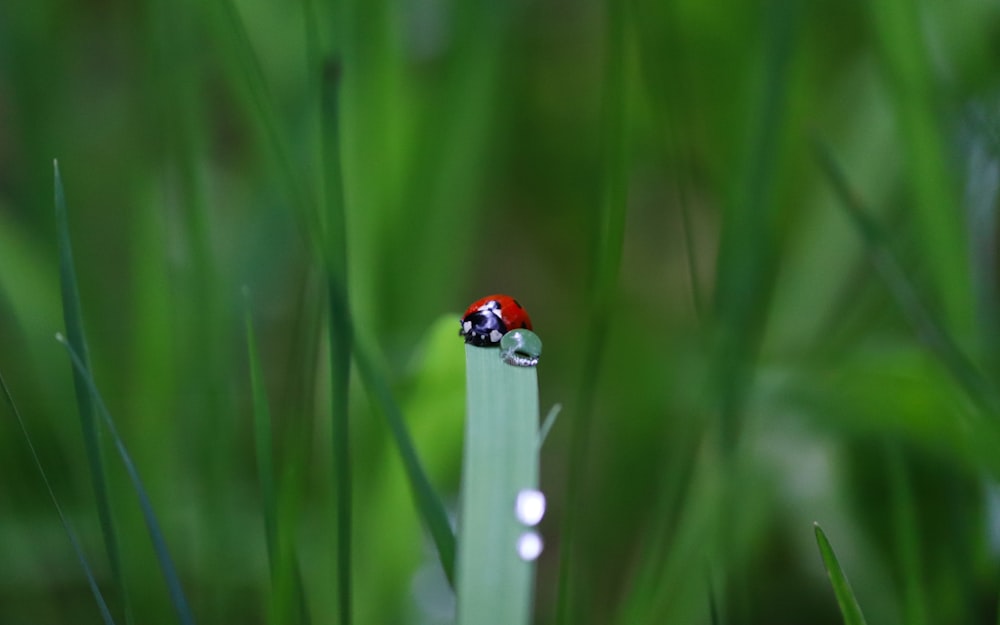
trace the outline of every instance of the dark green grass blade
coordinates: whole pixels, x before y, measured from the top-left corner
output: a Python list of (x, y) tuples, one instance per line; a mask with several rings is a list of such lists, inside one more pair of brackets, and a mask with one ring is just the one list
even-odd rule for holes
[(271, 417), (269, 405), (263, 385), (263, 374), (257, 351), (256, 341), (249, 306), (245, 313), (246, 337), (250, 372), (254, 425), (254, 436), (258, 473), (265, 523), (265, 536), (272, 581), (274, 587), (277, 568), (277, 505), (274, 481)]
[(865, 625), (866, 622), (848, 581), (824, 532), (817, 522), (814, 526), (818, 546), (833, 587), (844, 621), (845, 625)]
[(254, 437), (265, 524), (266, 540), (273, 596), (270, 607), (272, 624), (292, 622), (288, 614), (292, 593), (296, 596), (299, 613), (294, 617), (296, 622), (308, 622), (308, 607), (297, 558), (288, 552), (294, 548), (284, 550), (279, 522), (279, 510), (277, 490), (275, 483), (272, 420), (250, 310), (248, 304), (245, 315), (248, 354), (253, 403), (254, 426)]
[(40, 475), (50, 499), (57, 512), (61, 522), (84, 572), (89, 586), (106, 625), (114, 625), (113, 619), (82, 548), (72, 527), (57, 499), (25, 425), (24, 421), (9, 389), (1, 373), (0, 374), (0, 387), (22, 433), (34, 463)]
[[(132, 622), (130, 602), (123, 575), (118, 537), (111, 507), (92, 401), (84, 377), (74, 369), (74, 385), (89, 471), (96, 501), (103, 539), (115, 586), (121, 598), (127, 624)], [(61, 290), (64, 320), (68, 342), (79, 355), (85, 368), (89, 367), (89, 357), (84, 334), (80, 300), (69, 232), (68, 219), (64, 190), (58, 164), (54, 159), (55, 213), (58, 246)]]
[(349, 625), (352, 621), (352, 578), (351, 574), (352, 498), (349, 417), (349, 388), (352, 340), (352, 326), (348, 299), (347, 278), (347, 242), (340, 146), (340, 112), (339, 105), (340, 73), (341, 69), (338, 61), (332, 59), (323, 69), (321, 84), (321, 124), (323, 140), (321, 148), (322, 170), (326, 184), (324, 196), (326, 223), (324, 250), (329, 308), (328, 324), (331, 394), (332, 446), (336, 489), (338, 594), (341, 625)]
[(610, 0), (604, 4), (607, 21), (607, 51), (602, 98), (604, 167), (602, 200), (597, 213), (598, 225), (595, 247), (597, 263), (594, 276), (590, 324), (583, 362), (583, 372), (576, 404), (578, 413), (573, 421), (568, 473), (567, 513), (562, 524), (562, 544), (559, 561), (559, 582), (556, 623), (563, 625), (579, 621), (574, 615), (576, 588), (577, 568), (574, 563), (576, 544), (576, 524), (583, 512), (580, 507), (588, 477), (587, 471), (593, 416), (594, 395), (620, 268), (624, 239), (628, 195), (627, 132), (627, 73), (626, 69), (627, 3)]
[(892, 252), (888, 237), (878, 223), (873, 219), (861, 200), (852, 190), (845, 174), (826, 145), (819, 141), (813, 141), (818, 159), (842, 206), (863, 240), (873, 265), (883, 279), (893, 298), (919, 338), (937, 357), (974, 402), (987, 413), (996, 414), (1000, 405), (1000, 400), (995, 391), (924, 303)]
[(216, 7), (220, 12), (224, 27), (221, 34), (230, 46), (244, 77), (251, 104), (280, 177), (285, 193), (295, 209), (301, 234), (304, 240), (318, 247), (320, 230), (317, 226), (315, 205), (305, 190), (302, 180), (296, 172), (297, 168), (292, 159), (279, 127), (278, 117), (261, 64), (236, 4), (231, 0), (216, 0)]
[(888, 442), (885, 449), (887, 470), (890, 486), (889, 498), (891, 509), (891, 517), (898, 569), (902, 580), (903, 620), (909, 625), (925, 625), (928, 621), (925, 597), (929, 596), (922, 582), (924, 566), (921, 551), (921, 540), (918, 524), (918, 509), (914, 501), (914, 496), (902, 449), (896, 444)]
[(707, 583), (710, 618), (711, 625), (721, 625), (721, 619), (713, 585), (710, 573), (707, 577)]
[(108, 411), (88, 369), (68, 341), (62, 335), (57, 335), (57, 339), (67, 350), (75, 369), (85, 382), (92, 401), (109, 432), (139, 500), (141, 510), (163, 575), (167, 584), (171, 601), (177, 614), (178, 620), (182, 625), (194, 625), (194, 620), (158, 521), (155, 515), (149, 498), (130, 455), (127, 450)]
[(364, 384), (385, 416), (402, 460), (418, 510), (426, 525), (437, 550), (445, 574), (450, 584), (454, 587), (454, 579), (456, 546), (455, 537), (442, 502), (434, 490), (420, 462), (401, 411), (383, 374), (375, 367), (373, 359), (363, 343), (357, 342), (355, 352), (355, 359)]

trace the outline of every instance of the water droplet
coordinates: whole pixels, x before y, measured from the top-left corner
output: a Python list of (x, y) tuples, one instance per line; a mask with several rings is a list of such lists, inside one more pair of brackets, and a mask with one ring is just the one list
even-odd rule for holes
[(546, 510), (546, 499), (544, 495), (541, 491), (534, 489), (523, 489), (518, 493), (515, 508), (517, 518), (523, 524), (527, 526), (536, 526), (542, 519)]
[(527, 531), (518, 537), (517, 548), (519, 557), (526, 562), (530, 562), (536, 560), (543, 550), (543, 543), (539, 534), (534, 531)]
[(542, 349), (541, 339), (532, 331), (524, 329), (515, 329), (505, 334), (500, 341), (500, 355), (502, 360), (509, 365), (523, 367), (534, 367), (538, 364)]

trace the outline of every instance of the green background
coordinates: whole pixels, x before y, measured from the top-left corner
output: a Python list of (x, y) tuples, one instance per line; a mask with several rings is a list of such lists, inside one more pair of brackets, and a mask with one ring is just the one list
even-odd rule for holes
[[(242, 288), (248, 287), (274, 419), (274, 445), (313, 622), (335, 622), (335, 548), (323, 288), (308, 217), (323, 197), (319, 87), (340, 60), (349, 303), (360, 336), (379, 351), (431, 479), (454, 511), (461, 458), (464, 368), (456, 318), (470, 301), (492, 292), (511, 293), (528, 309), (546, 348), (539, 372), (542, 414), (557, 401), (565, 406), (540, 459), (549, 504), (536, 590), (536, 622), (599, 623), (709, 623), (713, 609), (724, 623), (839, 623), (840, 617), (813, 536), (813, 521), (823, 525), (872, 623), (986, 623), (997, 621), (1000, 446), (997, 228), (999, 8), (988, 2), (774, 0), (720, 3), (691, 0), (461, 2), (457, 0), (340, 1), (184, 0), (5, 1), (0, 6), (0, 366), (119, 623), (121, 606), (109, 578), (65, 352), (51, 337), (62, 330), (51, 159), (58, 158), (64, 179), (85, 324), (96, 379), (144, 478), (197, 618), (204, 623), (267, 623), (271, 595), (254, 449)], [(356, 623), (448, 623), (449, 593), (421, 526), (387, 427), (355, 379), (351, 388)], [(0, 417), (0, 623), (98, 623), (100, 616), (13, 418)], [(106, 462), (136, 623), (176, 623), (135, 499), (119, 463)], [(855, 225), (832, 180), (841, 174), (877, 230)], [(839, 164), (824, 170), (822, 150)]]

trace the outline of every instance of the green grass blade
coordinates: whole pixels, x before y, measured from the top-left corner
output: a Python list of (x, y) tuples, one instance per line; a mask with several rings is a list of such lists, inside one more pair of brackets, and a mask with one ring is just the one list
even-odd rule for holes
[(965, 343), (971, 336), (974, 306), (970, 273), (966, 212), (959, 210), (943, 210), (942, 206), (958, 206), (958, 189), (951, 175), (956, 169), (950, 161), (950, 149), (943, 130), (940, 91), (932, 69), (936, 62), (928, 51), (933, 49), (919, 4), (908, 0), (884, 0), (865, 4), (870, 11), (875, 41), (880, 44), (882, 65), (889, 81), (900, 147), (912, 209), (911, 213), (926, 261), (932, 305), (940, 306), (945, 329)]
[(321, 85), (321, 123), (323, 142), (321, 147), (322, 169), (326, 184), (324, 196), (324, 214), (318, 221), (327, 225), (324, 234), (324, 250), (329, 308), (328, 329), (331, 394), (332, 446), (336, 488), (338, 595), (341, 625), (349, 625), (352, 621), (352, 578), (351, 574), (352, 498), (349, 417), (349, 387), (352, 341), (352, 325), (348, 299), (347, 276), (347, 242), (340, 148), (340, 116), (339, 112), (340, 66), (336, 61), (324, 67)]
[(271, 576), (272, 588), (276, 587), (275, 579), (277, 571), (277, 503), (275, 494), (271, 418), (269, 405), (263, 383), (263, 374), (257, 350), (256, 341), (250, 310), (248, 305), (245, 315), (246, 334), (252, 397), (254, 425), (254, 436), (258, 473), (265, 523), (265, 535)]
[(595, 243), (596, 264), (592, 289), (592, 305), (576, 409), (578, 413), (573, 421), (570, 448), (566, 507), (569, 512), (564, 516), (559, 564), (559, 584), (556, 623), (563, 625), (578, 622), (573, 613), (575, 603), (577, 568), (573, 563), (576, 548), (576, 522), (584, 514), (580, 506), (587, 481), (587, 470), (593, 417), (594, 395), (618, 278), (622, 255), (628, 198), (627, 115), (628, 74), (627, 69), (627, 3), (613, 0), (604, 3), (607, 20), (605, 72), (602, 95), (603, 195), (597, 214), (598, 226)]
[(557, 403), (553, 405), (547, 414), (539, 430), (538, 437), (538, 447), (540, 451), (544, 444), (562, 409), (562, 405)]
[[(121, 598), (127, 623), (133, 623), (128, 592), (123, 576), (118, 536), (112, 512), (92, 401), (84, 378), (78, 371), (74, 371), (74, 387), (89, 471), (94, 492), (103, 539), (115, 586)], [(54, 160), (55, 214), (59, 259), (60, 280), (64, 321), (68, 342), (78, 354), (85, 367), (89, 367), (89, 357), (84, 333), (79, 293), (69, 231), (67, 207), (58, 161)]]
[(890, 487), (889, 499), (898, 570), (902, 579), (903, 619), (908, 625), (926, 625), (928, 619), (925, 598), (930, 596), (922, 581), (924, 569), (919, 529), (917, 524), (919, 512), (914, 500), (914, 495), (902, 449), (897, 445), (890, 442), (886, 444), (885, 450), (887, 470)]
[(141, 510), (163, 575), (167, 584), (171, 601), (177, 614), (178, 620), (182, 625), (194, 625), (194, 620), (158, 521), (155, 515), (150, 501), (134, 463), (95, 384), (89, 370), (63, 335), (57, 335), (57, 339), (66, 348), (75, 369), (84, 380), (92, 401), (109, 432), (139, 500)]
[(985, 412), (995, 414), (1000, 406), (1000, 400), (995, 391), (971, 361), (962, 351), (941, 323), (926, 306), (892, 252), (888, 236), (878, 223), (874, 220), (858, 195), (853, 192), (844, 172), (826, 145), (816, 140), (814, 145), (818, 160), (848, 216), (863, 240), (873, 265), (882, 278), (897, 304), (919, 338), (937, 357), (974, 402)]
[(289, 154), (287, 146), (280, 130), (274, 104), (262, 66), (236, 4), (231, 0), (217, 0), (217, 8), (222, 14), (221, 19), (224, 23), (224, 35), (242, 72), (253, 110), (256, 114), (256, 120), (263, 132), (285, 193), (295, 209), (300, 233), (304, 240), (314, 245), (319, 245), (315, 206), (296, 172), (297, 168)]
[(496, 349), (466, 345), (467, 409), (461, 492), (461, 520), (456, 587), (458, 598), (457, 625), (524, 625), (530, 622), (534, 563), (520, 558), (517, 547), (520, 537), (530, 531), (516, 518), (515, 507), (518, 493), (525, 489), (538, 489), (538, 428), (539, 418), (537, 372), (534, 367), (518, 367), (505, 364)]
[[(246, 306), (245, 319), (254, 421), (254, 437), (264, 517), (267, 549), (273, 595), (270, 604), (270, 623), (304, 622), (308, 621), (308, 607), (302, 582), (298, 560), (294, 555), (294, 544), (285, 546), (279, 512), (277, 489), (275, 485), (272, 420), (249, 305)], [(290, 616), (289, 609), (292, 604), (292, 593), (297, 597), (298, 615)]]
[(384, 415), (399, 453), (419, 512), (425, 523), (437, 550), (445, 574), (450, 584), (455, 588), (455, 538), (444, 505), (434, 490), (421, 464), (401, 411), (384, 376), (374, 365), (374, 361), (364, 343), (359, 341), (355, 347), (355, 359), (364, 384)]
[(18, 424), (26, 443), (34, 464), (40, 475), (50, 499), (56, 510), (65, 531), (70, 541), (87, 579), (88, 585), (100, 610), (103, 621), (107, 625), (114, 625), (114, 621), (77, 537), (68, 519), (65, 515), (59, 503), (29, 434), (24, 421), (2, 374), (0, 372), (0, 388)]
[(865, 625), (866, 622), (848, 581), (830, 544), (825, 534), (817, 522), (814, 526), (817, 543), (843, 616), (845, 625)]

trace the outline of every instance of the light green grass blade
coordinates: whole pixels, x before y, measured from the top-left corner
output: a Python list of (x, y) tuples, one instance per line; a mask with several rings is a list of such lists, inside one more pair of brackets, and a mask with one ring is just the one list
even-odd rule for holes
[[(93, 404), (84, 378), (80, 372), (74, 370), (74, 386), (91, 481), (94, 492), (105, 548), (116, 588), (121, 598), (127, 623), (133, 623), (128, 592), (123, 575), (118, 536), (111, 507), (99, 438), (93, 411)], [(58, 162), (54, 160), (55, 214), (59, 256), (60, 280), (64, 320), (68, 342), (79, 355), (85, 369), (89, 367), (89, 357), (84, 333), (80, 300), (70, 238), (66, 202)]]
[(460, 535), (456, 587), (458, 598), (457, 625), (522, 625), (530, 623), (534, 564), (519, 557), (518, 542), (523, 533), (532, 532), (518, 520), (514, 510), (518, 493), (525, 489), (538, 489), (538, 428), (539, 418), (537, 373), (535, 368), (511, 366), (502, 362), (498, 349), (466, 345), (467, 385), (467, 408), (461, 494)]
[(437, 550), (445, 574), (450, 584), (455, 588), (455, 537), (442, 502), (434, 490), (421, 464), (401, 411), (390, 389), (385, 377), (376, 367), (369, 350), (364, 342), (360, 341), (355, 344), (355, 358), (358, 369), (365, 386), (384, 415), (401, 458), (419, 512), (425, 523)]
[(141, 510), (163, 575), (167, 584), (171, 601), (175, 609), (178, 620), (182, 625), (194, 625), (194, 620), (158, 521), (155, 515), (150, 501), (137, 470), (93, 380), (89, 370), (63, 335), (57, 335), (57, 339), (67, 350), (75, 369), (85, 382), (92, 401), (109, 432), (139, 500)]
[(833, 587), (844, 621), (845, 625), (866, 625), (864, 617), (854, 595), (849, 583), (827, 538), (817, 522), (814, 526), (818, 546)]
[(538, 437), (538, 447), (540, 452), (562, 409), (562, 405), (557, 403), (553, 405), (547, 414), (539, 430)]
[(65, 515), (57, 499), (25, 425), (24, 421), (2, 374), (0, 372), (0, 388), (16, 420), (24, 438), (34, 464), (40, 475), (50, 499), (56, 510), (65, 531), (71, 543), (87, 579), (88, 585), (100, 610), (103, 621), (107, 625), (114, 625), (114, 621), (98, 585), (94, 575), (76, 535), (68, 519)]

